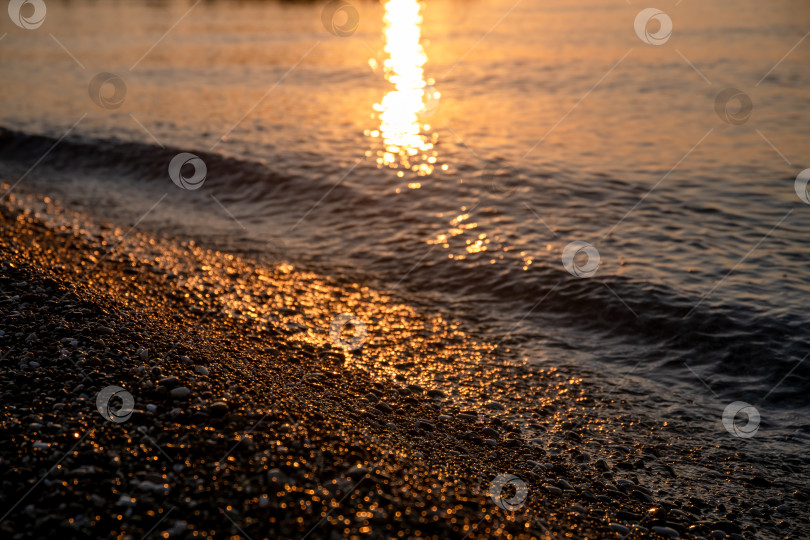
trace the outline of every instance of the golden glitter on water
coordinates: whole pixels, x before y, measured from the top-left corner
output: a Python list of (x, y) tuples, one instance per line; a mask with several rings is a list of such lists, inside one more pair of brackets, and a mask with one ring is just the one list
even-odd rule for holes
[[(437, 100), (440, 94), (432, 88), (433, 80), (425, 80), (423, 67), (428, 59), (421, 44), (421, 3), (416, 0), (389, 0), (385, 5), (383, 36), (385, 41), (384, 50), (387, 56), (383, 65), (385, 79), (395, 86), (373, 107), (380, 122), (380, 129), (366, 132), (371, 138), (382, 138), (383, 148), (377, 152), (377, 166), (411, 171), (422, 177), (432, 174), (437, 160), (437, 152), (433, 149), (439, 135), (431, 131), (430, 125), (420, 122), (420, 116), (425, 110), (425, 100)], [(421, 189), (421, 183), (410, 183), (409, 189)]]

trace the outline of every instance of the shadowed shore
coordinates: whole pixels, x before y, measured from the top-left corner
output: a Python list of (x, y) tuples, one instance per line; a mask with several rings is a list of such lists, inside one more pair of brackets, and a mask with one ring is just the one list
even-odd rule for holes
[[(744, 529), (732, 520), (700, 516), (664, 500), (643, 479), (656, 474), (676, 478), (672, 467), (626, 461), (615, 466), (584, 453), (584, 413), (596, 406), (586, 387), (553, 371), (508, 365), (509, 353), (475, 338), (439, 315), (428, 316), (390, 296), (356, 284), (342, 283), (283, 264), (267, 267), (191, 244), (179, 245), (130, 230), (94, 224), (41, 198), (1, 206), (0, 279), (2, 325), (0, 380), (3, 398), (1, 529), (7, 537), (141, 537), (146, 534), (184, 537), (241, 535), (253, 538), (433, 537), (437, 538), (534, 537), (694, 537), (721, 530), (736, 538)], [(368, 324), (368, 342), (357, 352), (342, 351), (331, 342), (328, 331), (333, 316), (349, 312)], [(134, 396), (134, 413), (123, 423), (108, 422), (96, 409), (96, 394), (114, 384)], [(489, 494), (491, 481), (499, 474), (513, 474), (527, 484), (528, 496), (512, 511), (500, 508)], [(550, 451), (547, 439), (529, 437), (555, 416), (565, 442)], [(529, 412), (525, 425), (508, 413), (522, 404)], [(634, 481), (614, 478), (622, 469), (633, 470)], [(665, 449), (641, 448), (651, 458)], [(515, 492), (507, 487), (503, 499), (514, 500)]]

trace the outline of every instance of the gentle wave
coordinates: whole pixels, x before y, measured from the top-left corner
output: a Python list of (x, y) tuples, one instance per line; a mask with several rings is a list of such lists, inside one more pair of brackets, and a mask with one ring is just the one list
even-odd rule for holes
[[(606, 274), (588, 280), (571, 277), (560, 265), (555, 267), (538, 261), (525, 272), (517, 265), (491, 265), (482, 259), (450, 260), (442, 253), (418, 258), (413, 247), (398, 249), (381, 249), (366, 254), (365, 270), (414, 292), (425, 292), (470, 300), (486, 298), (486, 305), (499, 313), (490, 317), (508, 323), (527, 321), (560, 329), (561, 336), (569, 331), (589, 336), (591, 352), (598, 352), (599, 342), (635, 346), (635, 356), (622, 360), (630, 366), (641, 362), (684, 373), (687, 365), (713, 384), (718, 395), (742, 395), (762, 398), (772, 388), (779, 387), (767, 396), (770, 404), (789, 406), (810, 406), (810, 400), (801, 383), (810, 379), (810, 362), (801, 362), (810, 352), (810, 340), (799, 331), (807, 322), (794, 315), (777, 316), (756, 312), (749, 307), (732, 303), (710, 306), (659, 284)], [(103, 176), (113, 181), (166, 182), (168, 162), (182, 150), (110, 139), (69, 138), (56, 143), (57, 139), (0, 128), (0, 160), (29, 166), (47, 154), (38, 166), (69, 171), (71, 175)], [(208, 152), (194, 152), (206, 162), (209, 186), (227, 190), (229, 201), (249, 206), (251, 215), (266, 214), (265, 201), (273, 197), (275, 209), (281, 204), (304, 212), (317, 199), (335, 186), (326, 174), (300, 178), (280, 174), (264, 164)], [(333, 212), (336, 223), (343, 219), (348, 202), (361, 208), (363, 215), (376, 216), (388, 214), (385, 201), (344, 185), (329, 196), (339, 203), (321, 206), (319, 212)], [(405, 227), (412, 218), (405, 214), (399, 217)]]

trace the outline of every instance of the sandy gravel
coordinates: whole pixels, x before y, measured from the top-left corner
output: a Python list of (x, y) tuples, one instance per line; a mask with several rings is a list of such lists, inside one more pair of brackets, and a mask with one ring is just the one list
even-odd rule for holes
[[(599, 439), (592, 417), (610, 401), (578, 377), (523, 365), (505, 349), (469, 333), (442, 313), (424, 313), (393, 295), (282, 264), (267, 267), (191, 244), (180, 245), (121, 227), (94, 224), (45, 200), (13, 200), (0, 208), (0, 356), (2, 493), (0, 530), (5, 537), (199, 537), (299, 538), (392, 537), (408, 538), (563, 537), (584, 538), (799, 537), (807, 528), (807, 490), (782, 489), (773, 513), (754, 523), (742, 500), (718, 508), (714, 501), (676, 497), (662, 485), (679, 483), (663, 430), (645, 427), (650, 438), (634, 447), (629, 433), (623, 459)], [(106, 419), (96, 406), (100, 391), (112, 385), (132, 396), (134, 410), (122, 422)], [(356, 331), (330, 337), (330, 325), (344, 312), (367, 327), (364, 340)], [(772, 489), (775, 478), (749, 471), (744, 474), (751, 490)]]

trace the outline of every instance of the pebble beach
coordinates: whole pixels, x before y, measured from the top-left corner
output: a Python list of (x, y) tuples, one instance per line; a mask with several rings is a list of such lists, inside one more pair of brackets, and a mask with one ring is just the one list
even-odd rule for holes
[[(481, 339), (441, 313), (424, 312), (392, 294), (304, 271), (289, 264), (266, 266), (190, 243), (178, 244), (69, 212), (45, 196), (12, 196), (2, 208), (0, 331), (2, 407), (2, 529), (4, 537), (112, 537), (385, 538), (799, 538), (808, 535), (806, 456), (754, 463), (724, 445), (692, 449), (676, 427), (625, 414), (637, 395), (593, 385), (587, 378), (521, 364), (507, 349)], [(330, 318), (348, 312), (367, 325), (363, 344), (330, 339)], [(111, 385), (131, 394), (134, 404), (124, 418), (102, 414), (96, 403), (100, 392)]]

